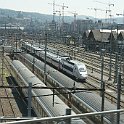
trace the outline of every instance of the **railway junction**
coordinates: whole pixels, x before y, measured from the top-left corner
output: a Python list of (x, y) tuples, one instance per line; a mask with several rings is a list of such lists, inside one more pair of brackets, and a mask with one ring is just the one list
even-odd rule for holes
[[(107, 85), (104, 86), (111, 85), (107, 88), (105, 88), (105, 99), (104, 106), (105, 107), (101, 108), (102, 100), (100, 96), (99, 97), (100, 92), (99, 92), (101, 88), (100, 83), (101, 74), (93, 68), (88, 68), (88, 75), (91, 75), (89, 76), (95, 79), (93, 80), (92, 78), (92, 80), (88, 78), (87, 80), (88, 81), (83, 83), (70, 79), (70, 77), (66, 76), (60, 72), (56, 71), (58, 70), (53, 70), (48, 64), (46, 67), (48, 73), (47, 76), (47, 83), (50, 83), (50, 86), (57, 87), (76, 88), (89, 89), (91, 88), (95, 90), (93, 91), (84, 91), (80, 93), (69, 93), (71, 94), (62, 96), (63, 92), (67, 92), (67, 94), (70, 92), (68, 90), (64, 91), (59, 91), (58, 89), (55, 93), (60, 94), (61, 98), (68, 105), (79, 114), (79, 113), (92, 112), (97, 112), (101, 111), (102, 108), (103, 110), (103, 112), (109, 110), (111, 114), (107, 114), (107, 116), (111, 118), (107, 119), (113, 124), (117, 122), (117, 115), (111, 113), (112, 111), (117, 109), (117, 105), (120, 104), (120, 108), (123, 108), (123, 95), (122, 97), (119, 103), (118, 103), (117, 99), (118, 101), (117, 93), (118, 93), (117, 89), (117, 85), (112, 85), (114, 81), (113, 79), (109, 81), (107, 80), (108, 78), (109, 77), (105, 75), (103, 76), (103, 80)], [(42, 68), (38, 67), (37, 69), (36, 63), (40, 63), (39, 60), (38, 61), (35, 57), (35, 62), (34, 64), (33, 61), (34, 61), (34, 57), (31, 58), (30, 55), (27, 55), (23, 53), (21, 54), (17, 53), (17, 50), (14, 56), (17, 59), (21, 61), (22, 61), (31, 71), (33, 66), (35, 67), (33, 71), (43, 82), (44, 77), (44, 73), (43, 72), (44, 68), (44, 64), (42, 62)], [(2, 69), (1, 78), (1, 85), (3, 86), (4, 82), (7, 82), (5, 78), (7, 77), (11, 77), (6, 69), (7, 68), (9, 68), (9, 66), (12, 60), (7, 56), (7, 54), (2, 55), (3, 51), (1, 49), (1, 71)], [(5, 103), (13, 103), (12, 105), (10, 104), (10, 107), (15, 106), (16, 110), (14, 111), (19, 111), (14, 115), (12, 115), (6, 114), (2, 116), (7, 116), (11, 118), (22, 117), (26, 116), (26, 114), (23, 116), (18, 107), (18, 105), (16, 101), (15, 103), (11, 101), (7, 102), (5, 100)], [(95, 123), (102, 123), (101, 120), (100, 116), (96, 116), (94, 119), (94, 115), (91, 120), (95, 119)], [(122, 123), (123, 124), (123, 114), (124, 113), (120, 114), (120, 124)], [(8, 100), (10, 100), (10, 97), (14, 97), (12, 96), (4, 96), (0, 98), (6, 99), (4, 98), (8, 97)], [(104, 123), (109, 123), (108, 120), (107, 122), (105, 117), (104, 119)], [(7, 90), (7, 94), (10, 90), (11, 93), (11, 89)], [(0, 103), (6, 106), (4, 103), (2, 103), (4, 100)], [(8, 67), (5, 66), (6, 62), (8, 65)], [(94, 83), (94, 85), (91, 85), (90, 82)], [(110, 88), (110, 87), (114, 88), (114, 86), (116, 90)], [(40, 77), (38, 73), (39, 72), (40, 72)], [(75, 100), (79, 102), (76, 103)], [(32, 62), (33, 64), (35, 65), (31, 65)], [(30, 63), (26, 63), (26, 62), (30, 62)], [(6, 94), (4, 93), (0, 92), (3, 94)], [(1, 111), (5, 111), (7, 110), (3, 110)], [(38, 68), (39, 68), (39, 71), (38, 72)], [(4, 60), (3, 58), (4, 55)], [(8, 63), (9, 60), (9, 65)], [(89, 86), (88, 84), (89, 81)], [(81, 110), (83, 111), (78, 111)], [(98, 81), (98, 85), (97, 83)], [(96, 92), (97, 90), (97, 94)]]
[[(0, 50), (1, 58), (1, 62), (0, 60), (1, 66), (1, 89), (0, 87), (1, 93), (1, 113), (1, 122), (12, 123), (18, 123), (13, 121), (14, 119), (21, 123), (30, 123), (30, 121), (34, 121), (33, 123), (40, 121), (39, 117), (47, 117), (49, 112), (49, 108), (45, 108), (46, 104), (41, 103), (39, 107), (38, 101), (42, 94), (38, 93), (38, 95), (34, 94), (35, 98), (28, 94), (25, 95), (19, 92), (26, 88), (28, 93), (31, 90), (37, 92), (33, 89), (38, 88), (39, 84), (33, 86), (29, 88), (29, 86), (24, 84), (28, 82), (28, 78), (32, 78), (30, 82), (33, 82), (33, 77), (36, 76), (39, 78), (39, 81), (44, 82), (47, 87), (53, 91), (49, 93), (52, 97), (52, 101), (48, 102), (50, 106), (53, 105), (52, 109), (54, 108), (54, 104), (58, 104), (58, 102), (53, 103), (56, 95), (63, 101), (64, 106), (68, 106), (74, 114), (68, 116), (71, 118), (78, 116), (82, 119), (82, 123), (92, 124), (96, 123), (107, 124), (109, 123), (114, 124), (124, 124), (123, 115), (123, 111), (124, 103), (122, 86), (121, 85), (123, 81), (123, 72), (124, 74), (123, 62), (115, 55), (110, 59), (108, 54), (103, 52), (104, 53), (92, 53), (84, 50), (83, 48), (71, 46), (68, 47), (67, 45), (58, 43), (52, 43), (44, 44), (47, 42), (43, 42), (42, 46), (38, 43), (33, 42), (28, 39), (23, 39), (24, 42), (29, 41), (30, 46), (33, 47), (34, 46), (35, 51), (28, 51), (24, 49), (22, 51), (22, 41), (18, 43), (14, 42), (14, 46), (1, 46), (1, 52)], [(52, 53), (59, 55), (63, 55), (68, 56), (75, 60), (85, 63), (87, 68), (88, 76), (86, 81), (80, 81), (61, 71), (60, 71), (52, 66), (47, 61), (47, 57), (48, 53), (42, 57), (45, 58), (46, 57), (45, 61), (38, 56), (34, 54), (37, 52), (41, 52), (48, 49)], [(26, 81), (22, 80), (20, 75), (16, 76), (16, 74), (20, 73), (21, 69), (15, 73), (12, 68), (11, 64), (14, 60), (18, 60), (24, 64), (31, 72), (25, 75), (27, 77)], [(66, 115), (62, 118), (61, 115), (58, 119), (53, 117), (52, 119), (55, 123), (59, 123), (58, 120), (62, 120), (67, 117), (68, 112), (62, 115)], [(37, 114), (41, 104), (43, 104), (46, 113), (43, 112), (39, 114)], [(42, 118), (41, 122), (47, 123), (50, 118), (44, 119), (46, 118)], [(32, 105), (35, 100), (37, 100), (37, 104)], [(32, 71), (35, 75), (31, 74), (32, 76), (28, 76)], [(72, 120), (76, 123), (80, 121), (80, 120)], [(68, 123), (69, 119), (67, 119), (64, 123)], [(21, 90), (16, 92), (16, 88)], [(18, 70), (20, 65), (19, 63), (17, 70)], [(44, 97), (48, 97), (46, 93)], [(120, 110), (120, 113), (115, 113)], [(55, 111), (51, 110), (53, 114)], [(77, 115), (81, 113), (83, 115)], [(33, 117), (38, 117), (34, 119)], [(21, 85), (17, 84), (21, 83)], [(60, 122), (63, 123), (63, 121)]]
[[(27, 109), (27, 103), (23, 96), (22, 95), (18, 90), (18, 89), (10, 87), (11, 86), (16, 86), (15, 81), (12, 74), (11, 75), (10, 66), (11, 61), (12, 61), (8, 55), (9, 55), (8, 53), (4, 53), (4, 55), (2, 51), (0, 51), (0, 71), (1, 69), (0, 74), (0, 117), (2, 118), (0, 122), (7, 122), (3, 119), (6, 118), (7, 118), (8, 121), (12, 121), (11, 119), (9, 120), (9, 118), (26, 117), (28, 116)], [(32, 110), (32, 116), (35, 116), (34, 112)]]
[[(100, 4), (107, 5), (106, 9), (92, 8), (87, 8), (95, 11), (95, 17), (98, 10), (106, 12), (106, 17), (104, 19), (88, 17), (83, 17), (84, 19), (75, 11), (66, 11), (66, 9), (70, 7), (65, 4), (56, 4), (57, 1), (53, 0), (53, 3), (49, 3), (53, 10), (53, 15), (48, 16), (44, 14), (23, 12), (23, 10), (17, 11), (0, 9), (0, 124), (7, 124), (124, 124), (124, 23), (119, 25), (118, 18), (114, 18), (114, 8), (117, 4), (95, 1), (95, 2)], [(73, 14), (74, 18), (66, 17), (67, 13)], [(124, 17), (124, 13), (116, 14), (118, 16), (120, 15)], [(25, 0), (25, 5), (30, 5), (26, 1)], [(33, 5), (26, 9), (33, 8)], [(5, 6), (13, 3), (7, 4), (6, 0)], [(81, 6), (86, 5), (85, 2)], [(46, 6), (45, 9), (49, 9)], [(73, 4), (73, 2), (69, 5)], [(44, 7), (42, 9), (43, 12)]]
[[(65, 80), (63, 78), (61, 74), (59, 74), (58, 73), (60, 73), (55, 71), (50, 71), (51, 69), (49, 70), (49, 74), (51, 74), (51, 76), (55, 78), (56, 81), (58, 77), (57, 75), (58, 74), (59, 76), (61, 75), (61, 84), (65, 86), (66, 87), (72, 87), (73, 85), (73, 83), (71, 83), (73, 81), (68, 81), (70, 80), (68, 78), (67, 80), (64, 76)], [(100, 105), (100, 103), (99, 103), (97, 104), (97, 108), (94, 103), (96, 103), (96, 101), (100, 101), (98, 99), (99, 96), (93, 96), (95, 95), (91, 92), (90, 94), (90, 92), (86, 95), (87, 96), (82, 99), (85, 99), (85, 104), (87, 99), (88, 100), (90, 101), (87, 101), (88, 106), (90, 103), (93, 104), (89, 106), (94, 106), (95, 108), (95, 110), (100, 111), (96, 109), (100, 109), (100, 106), (98, 108), (98, 104)], [(112, 104), (108, 103), (106, 103), (106, 109), (108, 109), (107, 105), (108, 106), (111, 106), (112, 107)], [(53, 72), (56, 73), (56, 74), (54, 77), (52, 74)], [(109, 93), (110, 91), (113, 95), (114, 93), (114, 91), (110, 90)], [(33, 61), (33, 57), (32, 60), (31, 59), (28, 55), (28, 57), (30, 58), (30, 61), (32, 61)], [(37, 61), (36, 59), (36, 63), (39, 63), (38, 59)], [(78, 84), (79, 87), (81, 87), (83, 86)], [(115, 109), (116, 107), (116, 106), (112, 108), (111, 109)], [(86, 96), (84, 95), (85, 93), (82, 95), (80, 96)], [(90, 102), (93, 100), (94, 102)], [(22, 57), (21, 60), (23, 60)], [(90, 98), (88, 96), (89, 94)], [(25, 62), (26, 64), (26, 59)], [(42, 67), (43, 69), (43, 64)], [(69, 83), (69, 82), (70, 82), (70, 86)], [(39, 67), (41, 67), (40, 65)], [(112, 100), (111, 102), (113, 102)], [(48, 76), (49, 78), (49, 75)], [(60, 78), (59, 79), (60, 81)], [(55, 82), (54, 83), (55, 85)], [(79, 106), (78, 107), (79, 109)]]

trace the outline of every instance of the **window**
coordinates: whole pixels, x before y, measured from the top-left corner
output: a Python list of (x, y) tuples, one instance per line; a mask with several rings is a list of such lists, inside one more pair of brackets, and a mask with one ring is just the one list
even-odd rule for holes
[(72, 72), (73, 72), (73, 68), (70, 67), (66, 65), (63, 65), (64, 68)]
[(79, 68), (79, 72), (84, 72), (87, 71), (83, 68)]

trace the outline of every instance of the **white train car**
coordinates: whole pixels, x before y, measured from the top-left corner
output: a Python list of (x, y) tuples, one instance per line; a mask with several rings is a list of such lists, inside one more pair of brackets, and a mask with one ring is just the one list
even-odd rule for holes
[(22, 48), (29, 52), (30, 51), (31, 53), (32, 49), (32, 45), (30, 43), (26, 42), (23, 41), (22, 46)]
[[(32, 96), (36, 96), (32, 98), (32, 106), (34, 109), (36, 113), (39, 117), (44, 117), (49, 116), (47, 117), (62, 116), (66, 116), (66, 109), (70, 109), (69, 108), (57, 95), (54, 95), (54, 105), (53, 102), (53, 96), (49, 94), (53, 94), (53, 92), (49, 89), (32, 89)], [(20, 86), (29, 86), (29, 83), (33, 83), (31, 84), (37, 86), (42, 87), (48, 87), (38, 78), (25, 66), (19, 61), (18, 60), (14, 60), (11, 65), (11, 68), (14, 74), (14, 76), (16, 80)], [(82, 119), (78, 118), (72, 118), (71, 120), (71, 124), (85, 124), (85, 123)], [(26, 97), (29, 95), (27, 95), (28, 90), (24, 89), (23, 88), (23, 92)], [(71, 114), (73, 115), (77, 114), (72, 110), (71, 109)], [(64, 120), (62, 121), (60, 121), (59, 124), (61, 124), (65, 123)], [(51, 124), (56, 124), (56, 122), (51, 122)], [(49, 95), (47, 96), (42, 96), (44, 95)], [(38, 96), (40, 97), (35, 97)]]
[(22, 48), (26, 50), (27, 52), (34, 53), (38, 51), (43, 51), (44, 49), (45, 48), (40, 48), (36, 45), (33, 45), (27, 42), (23, 42), (22, 44)]
[[(9, 53), (11, 53), (13, 51), (13, 47), (12, 46), (8, 46), (2, 45), (0, 47), (0, 51), (3, 51), (4, 50), (4, 52)], [(4, 48), (4, 49), (3, 49), (3, 48)]]
[[(76, 60), (72, 60), (71, 57), (67, 56), (63, 56), (65, 57), (49, 52), (47, 49), (46, 58), (47, 63), (51, 64), (52, 65), (58, 69), (59, 70), (61, 70), (74, 77), (77, 79), (82, 80), (86, 80), (88, 75), (87, 72), (87, 70), (85, 64)], [(37, 50), (36, 51), (37, 47), (35, 47), (28, 45), (29, 48), (29, 46), (32, 47), (27, 50), (30, 50), (35, 49), (36, 52), (35, 53), (37, 56), (43, 60), (45, 60), (45, 51), (43, 50)]]
[[(55, 67), (59, 70), (60, 68), (60, 63), (61, 57), (57, 55), (47, 51), (46, 58), (47, 63), (48, 63), (52, 65)], [(45, 60), (45, 51), (39, 51), (35, 53), (37, 54), (36, 55), (39, 57), (43, 60)]]
[(65, 58), (61, 58), (61, 67), (60, 65), (61, 70), (62, 70), (71, 75), (72, 76), (73, 76), (77, 79), (86, 80), (86, 79), (88, 75), (87, 74), (87, 70), (85, 64), (76, 60), (72, 60), (68, 57), (63, 57)]

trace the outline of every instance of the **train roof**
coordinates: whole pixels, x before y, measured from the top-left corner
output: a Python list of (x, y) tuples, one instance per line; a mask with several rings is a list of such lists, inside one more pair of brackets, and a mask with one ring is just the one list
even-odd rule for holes
[[(41, 97), (38, 98), (41, 99), (42, 103), (40, 104), (43, 104), (45, 107), (47, 111), (52, 116), (62, 116), (66, 114), (66, 109), (69, 108), (59, 97), (55, 95), (54, 106), (53, 103), (53, 96), (48, 94), (53, 94), (53, 92), (49, 89), (45, 89), (39, 90), (41, 89), (35, 89), (37, 90), (33, 90), (37, 96), (41, 95)], [(26, 81), (26, 82), (30, 83), (29, 82), (33, 83), (31, 84), (36, 86), (36, 84), (39, 85), (46, 87), (46, 85), (40, 80), (29, 70), (20, 62), (18, 60), (14, 60), (12, 63), (14, 66), (22, 76)], [(72, 114), (76, 114), (73, 112), (72, 110)], [(44, 95), (50, 95), (48, 96), (43, 96)]]
[(84, 63), (76, 60), (71, 60), (69, 61), (77, 65), (86, 65)]
[(4, 48), (4, 52), (8, 53), (12, 51), (12, 46), (0, 45), (0, 51), (3, 51), (3, 47)]
[(40, 48), (36, 46), (33, 46), (33, 49), (36, 51), (40, 51), (44, 50), (44, 48)]
[[(53, 59), (59, 59), (60, 61), (61, 57), (61, 56), (58, 55), (47, 51), (47, 57), (51, 57)], [(41, 52), (45, 54), (45, 51), (41, 51)]]
[(61, 59), (65, 61), (63, 62), (66, 62), (72, 65), (82, 66), (86, 66), (85, 65), (84, 63), (77, 60), (73, 60), (68, 57), (63, 58), (65, 59)]
[(38, 45), (33, 44), (33, 45), (27, 42), (24, 42), (24, 44), (32, 48), (37, 51), (43, 50), (43, 48), (38, 47)]

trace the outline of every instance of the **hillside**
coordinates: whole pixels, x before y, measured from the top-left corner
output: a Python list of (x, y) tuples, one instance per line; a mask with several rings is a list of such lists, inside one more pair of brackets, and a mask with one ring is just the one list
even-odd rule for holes
[[(38, 24), (40, 25), (46, 22), (51, 22), (53, 17), (52, 15), (43, 14), (39, 13), (31, 12), (26, 12), (18, 11), (7, 9), (0, 9), (0, 25), (10, 24), (13, 25), (26, 26), (30, 24), (32, 20), (32, 22), (35, 24), (33, 25)], [(89, 19), (94, 20), (94, 18), (90, 16), (81, 15), (77, 15), (77, 19)], [(74, 19), (74, 17), (72, 16), (65, 16), (64, 18), (65, 22), (71, 23)], [(118, 18), (113, 19), (115, 20), (115, 22), (119, 23), (123, 23), (123, 19), (120, 17)], [(58, 21), (59, 21), (59, 16), (55, 16), (55, 20)], [(98, 20), (102, 20), (104, 23), (105, 19), (96, 19)]]

